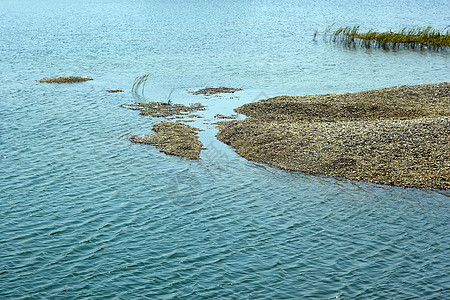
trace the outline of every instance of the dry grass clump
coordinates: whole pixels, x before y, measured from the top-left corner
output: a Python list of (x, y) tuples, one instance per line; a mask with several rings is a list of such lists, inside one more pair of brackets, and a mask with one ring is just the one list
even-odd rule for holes
[(199, 103), (193, 103), (188, 106), (180, 104), (173, 104), (162, 102), (150, 102), (146, 103), (125, 104), (120, 107), (122, 107), (134, 110), (141, 110), (140, 115), (145, 116), (159, 117), (182, 116), (192, 116), (197, 117), (191, 114), (194, 112), (206, 110), (205, 106)]
[(152, 130), (157, 133), (147, 136), (135, 136), (130, 137), (130, 142), (137, 143), (149, 144), (158, 148), (162, 152), (169, 155), (173, 155), (192, 160), (200, 160), (200, 153), (203, 145), (198, 138), (197, 134), (200, 129), (180, 123), (168, 122), (162, 122), (155, 125)]
[(235, 149), (237, 153), (250, 160), (269, 164), (282, 169), (347, 178), (353, 180), (407, 187), (450, 189), (450, 102), (449, 93), (450, 83), (409, 86), (340, 95), (322, 95), (299, 97), (277, 97), (242, 106), (236, 110), (252, 117), (242, 121), (222, 122), (217, 138)]
[(191, 92), (189, 92), (195, 95), (201, 95), (199, 94), (206, 95), (211, 95), (221, 93), (233, 93), (237, 91), (242, 91), (242, 89), (238, 88), (221, 87), (218, 87), (214, 88), (206, 88)]
[(450, 48), (450, 35), (448, 29), (438, 30), (429, 26), (427, 27), (404, 28), (398, 32), (377, 32), (370, 30), (367, 32), (359, 32), (359, 26), (348, 26), (346, 27), (341, 27), (328, 35), (331, 41), (341, 43), (347, 46), (361, 46), (367, 48), (371, 48), (373, 47), (385, 49), (397, 49), (401, 48), (410, 49), (423, 49), (442, 50)]
[(111, 93), (117, 93), (124, 92), (124, 91), (120, 89), (117, 89), (113, 90), (106, 90), (106, 92)]
[(42, 79), (38, 81), (44, 83), (72, 83), (83, 82), (91, 80), (93, 80), (92, 78), (84, 77), (78, 77), (70, 76), (68, 77), (63, 77), (45, 78)]

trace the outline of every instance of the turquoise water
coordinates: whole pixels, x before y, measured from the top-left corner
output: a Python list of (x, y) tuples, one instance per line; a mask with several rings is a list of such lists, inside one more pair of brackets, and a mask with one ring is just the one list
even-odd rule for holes
[[(448, 192), (399, 188), (284, 172), (247, 161), (215, 139), (216, 128), (206, 122), (217, 113), (228, 114), (241, 104), (280, 94), (297, 95), (349, 92), (407, 84), (435, 83), (449, 80), (449, 53), (348, 49), (313, 38), (314, 30), (323, 31), (329, 24), (346, 25), (360, 24), (363, 28), (383, 30), (429, 25), (439, 28), (449, 25), (450, 8), (447, 1), (367, 1), (363, 4), (352, 1), (190, 1), (19, 1), (1, 0), (0, 9), (0, 299), (41, 298), (154, 298), (319, 299), (450, 299), (450, 236), (450, 200)], [(137, 112), (120, 108), (121, 104), (134, 102), (131, 90), (135, 77), (151, 72), (144, 96), (149, 100), (171, 100), (175, 103), (201, 102), (209, 107), (193, 124), (203, 129), (199, 136), (207, 150), (202, 151), (202, 160), (193, 162), (167, 156), (150, 146), (130, 144), (128, 137), (134, 134), (150, 134), (152, 125), (161, 120), (138, 116)], [(191, 95), (188, 91), (208, 86), (227, 86), (243, 88), (243, 92), (211, 98)], [(40, 78), (72, 75), (93, 77), (93, 81), (78, 84), (58, 85), (37, 83)], [(124, 89), (124, 93), (108, 94), (105, 89)]]

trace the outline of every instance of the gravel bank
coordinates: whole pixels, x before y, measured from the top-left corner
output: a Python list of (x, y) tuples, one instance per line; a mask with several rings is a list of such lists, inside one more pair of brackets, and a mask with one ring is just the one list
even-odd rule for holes
[(433, 188), (446, 190), (450, 189), (450, 147), (449, 143), (450, 131), (450, 83), (397, 87), (393, 88), (338, 95), (319, 95), (299, 97), (282, 96), (240, 106), (236, 111), (252, 117), (242, 121), (234, 121), (222, 123), (217, 136), (219, 140), (234, 147), (237, 153), (250, 160), (269, 164), (283, 169), (308, 173), (342, 177), (354, 180), (406, 187)]
[(135, 135), (130, 137), (130, 141), (134, 143), (150, 144), (158, 148), (162, 152), (169, 155), (173, 155), (192, 160), (200, 160), (200, 153), (203, 145), (198, 138), (197, 133), (199, 129), (184, 124), (171, 122), (162, 122), (155, 125), (152, 130), (157, 133), (147, 136), (137, 136)]

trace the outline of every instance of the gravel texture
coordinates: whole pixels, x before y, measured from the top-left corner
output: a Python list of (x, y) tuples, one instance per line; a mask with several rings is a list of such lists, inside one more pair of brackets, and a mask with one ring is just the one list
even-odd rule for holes
[(188, 106), (180, 104), (173, 104), (162, 102), (149, 102), (147, 103), (142, 103), (126, 104), (122, 105), (122, 107), (134, 110), (140, 110), (140, 115), (145, 116), (158, 117), (162, 117), (166, 118), (171, 117), (200, 117), (192, 114), (194, 112), (206, 110), (205, 106), (199, 103), (195, 103)]
[(242, 89), (238, 88), (220, 87), (215, 87), (217, 88), (212, 87), (210, 88), (206, 88), (191, 92), (192, 94), (197, 95), (211, 95), (221, 93), (233, 93), (237, 91), (242, 91)]
[(197, 134), (199, 130), (198, 128), (192, 127), (185, 124), (165, 121), (157, 124), (153, 127), (154, 134), (147, 136), (137, 136), (135, 135), (130, 137), (130, 141), (134, 143), (150, 144), (158, 148), (162, 152), (169, 155), (173, 155), (192, 160), (200, 160), (200, 153), (203, 145), (198, 138)]
[(320, 95), (297, 97), (282, 96), (240, 106), (236, 111), (251, 117), (242, 121), (221, 122), (217, 138), (235, 148), (237, 153), (250, 160), (272, 165), (282, 169), (308, 173), (326, 175), (395, 186), (450, 190), (450, 147), (449, 143), (450, 123), (450, 83), (445, 83), (398, 87), (357, 93), (334, 95)]

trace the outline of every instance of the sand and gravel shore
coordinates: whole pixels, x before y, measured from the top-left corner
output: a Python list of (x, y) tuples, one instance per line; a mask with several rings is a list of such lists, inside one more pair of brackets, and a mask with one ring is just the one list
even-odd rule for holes
[(398, 87), (356, 93), (319, 95), (295, 97), (289, 96), (282, 96), (243, 105), (235, 110), (239, 113), (251, 117), (241, 121), (222, 122), (216, 138), (236, 149), (238, 154), (252, 161), (269, 164), (282, 169), (338, 177), (387, 185), (448, 190), (450, 186), (450, 82)]

